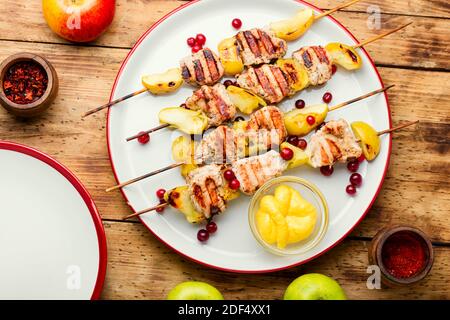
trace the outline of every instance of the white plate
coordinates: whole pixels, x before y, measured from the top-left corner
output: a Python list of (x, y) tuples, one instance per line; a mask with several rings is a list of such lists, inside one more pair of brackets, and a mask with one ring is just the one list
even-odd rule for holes
[(0, 262), (0, 299), (96, 299), (100, 295), (106, 271), (106, 240), (102, 224), (94, 203), (86, 190), (70, 171), (48, 156), (34, 149), (13, 143), (0, 141)]
[[(336, 165), (333, 177), (324, 177), (316, 170), (301, 168), (288, 172), (307, 179), (317, 185), (325, 195), (330, 208), (330, 219), (329, 230), (318, 246), (306, 254), (293, 257), (278, 257), (265, 252), (253, 238), (247, 220), (247, 209), (250, 198), (243, 196), (231, 203), (226, 213), (217, 218), (218, 232), (205, 244), (199, 243), (196, 238), (198, 226), (188, 224), (181, 215), (171, 208), (162, 215), (151, 213), (141, 216), (142, 222), (163, 242), (185, 256), (200, 263), (219, 269), (238, 272), (267, 272), (286, 268), (311, 260), (337, 244), (360, 222), (378, 194), (388, 165), (391, 143), (389, 135), (381, 137), (382, 143), (381, 152), (377, 159), (368, 165), (364, 162), (359, 171), (363, 176), (364, 184), (353, 199), (344, 192), (350, 175), (344, 165)], [(110, 97), (114, 99), (141, 88), (140, 78), (143, 73), (161, 72), (167, 68), (176, 66), (179, 60), (190, 53), (186, 43), (188, 37), (201, 32), (207, 36), (207, 46), (215, 49), (220, 40), (236, 33), (231, 24), (232, 19), (238, 17), (243, 20), (243, 29), (266, 25), (270, 22), (287, 17), (308, 4), (290, 0), (226, 0), (206, 0), (190, 2), (167, 15), (142, 36), (122, 65)], [(192, 88), (185, 86), (175, 94), (156, 97), (145, 94), (128, 100), (110, 109), (107, 128), (109, 148), (112, 166), (117, 180), (121, 182), (172, 163), (170, 148), (171, 142), (180, 133), (166, 129), (152, 135), (150, 143), (144, 146), (136, 142), (126, 143), (125, 138), (147, 128), (158, 125), (157, 112), (164, 107), (180, 105), (192, 92)], [(341, 68), (325, 86), (307, 90), (281, 104), (283, 110), (291, 109), (295, 100), (301, 97), (309, 104), (319, 103), (324, 92), (331, 91), (334, 97), (331, 104), (336, 104), (383, 86), (377, 71), (367, 53), (362, 49), (363, 68), (355, 72), (345, 72)], [(155, 191), (162, 187), (168, 189), (185, 183), (177, 168), (124, 188), (123, 193), (133, 210), (140, 210), (153, 206), (157, 202)], [(330, 114), (329, 119), (344, 117), (348, 121), (362, 120), (372, 124), (378, 130), (390, 127), (390, 114), (386, 96), (381, 94)], [(293, 50), (304, 45), (322, 45), (337, 41), (351, 45), (357, 43), (355, 39), (345, 28), (332, 18), (327, 17), (316, 22), (302, 38), (289, 44), (288, 57)]]

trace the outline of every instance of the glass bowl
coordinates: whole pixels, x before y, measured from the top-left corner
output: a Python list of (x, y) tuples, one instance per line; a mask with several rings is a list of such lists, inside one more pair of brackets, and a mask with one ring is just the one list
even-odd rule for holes
[[(283, 176), (269, 180), (253, 196), (248, 209), (248, 217), (251, 230), (255, 238), (261, 246), (271, 253), (284, 256), (293, 255), (297, 255), (305, 253), (315, 247), (323, 237), (328, 227), (328, 207), (325, 198), (321, 192), (316, 186), (304, 179), (293, 176)], [(283, 249), (278, 248), (275, 244), (269, 244), (262, 239), (256, 224), (256, 214), (259, 208), (260, 201), (265, 195), (274, 194), (275, 188), (282, 184), (290, 186), (299, 192), (303, 198), (312, 204), (316, 208), (317, 214), (317, 219), (315, 227), (313, 231), (309, 237), (297, 243), (289, 244)]]

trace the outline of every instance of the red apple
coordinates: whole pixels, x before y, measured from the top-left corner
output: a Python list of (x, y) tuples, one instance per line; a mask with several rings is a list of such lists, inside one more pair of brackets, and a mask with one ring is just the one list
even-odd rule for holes
[(113, 19), (115, 11), (115, 0), (43, 0), (42, 3), (44, 16), (50, 28), (58, 35), (67, 40), (75, 42), (87, 42), (92, 41), (99, 37), (108, 27), (111, 23)]

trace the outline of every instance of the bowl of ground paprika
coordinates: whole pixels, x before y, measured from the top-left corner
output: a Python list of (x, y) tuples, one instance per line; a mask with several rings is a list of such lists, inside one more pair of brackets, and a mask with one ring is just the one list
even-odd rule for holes
[(49, 107), (57, 95), (58, 87), (58, 78), (55, 70), (48, 60), (41, 56), (36, 54), (24, 52), (12, 55), (3, 61), (0, 66), (0, 103), (11, 113), (17, 116), (24, 117), (31, 117), (39, 115)]
[(427, 276), (431, 269), (434, 260), (434, 256), (432, 244), (427, 235), (423, 232), (415, 227), (403, 225), (396, 225), (380, 230), (373, 239), (369, 248), (369, 263), (379, 265), (381, 276), (381, 280), (384, 285), (389, 287), (404, 286), (413, 284), (418, 282)]

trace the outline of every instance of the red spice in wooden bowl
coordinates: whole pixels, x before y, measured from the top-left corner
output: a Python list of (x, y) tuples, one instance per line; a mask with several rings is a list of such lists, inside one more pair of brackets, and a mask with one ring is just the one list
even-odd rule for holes
[(44, 95), (48, 85), (48, 75), (42, 66), (32, 60), (27, 61), (21, 61), (11, 65), (4, 75), (3, 84), (3, 89), (7, 98), (11, 101), (18, 104), (27, 104), (35, 102)]

